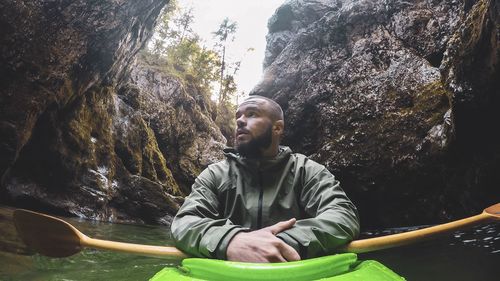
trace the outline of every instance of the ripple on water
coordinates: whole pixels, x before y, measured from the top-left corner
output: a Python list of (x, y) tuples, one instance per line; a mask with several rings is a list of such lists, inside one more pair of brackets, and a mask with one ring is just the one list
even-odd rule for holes
[(458, 235), (455, 233), (454, 237), (457, 241), (457, 243), (461, 243), (465, 245), (470, 245), (481, 248), (487, 248), (491, 254), (498, 254), (500, 251), (500, 244), (498, 241), (500, 238), (499, 224), (488, 224), (481, 226), (477, 226), (473, 228), (467, 232), (462, 232), (461, 231), (462, 235)]

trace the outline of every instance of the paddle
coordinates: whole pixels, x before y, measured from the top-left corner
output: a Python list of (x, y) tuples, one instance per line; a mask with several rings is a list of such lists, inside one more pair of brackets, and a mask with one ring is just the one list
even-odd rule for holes
[[(43, 255), (51, 257), (66, 257), (78, 253), (85, 247), (129, 253), (147, 256), (184, 258), (188, 256), (174, 247), (144, 245), (102, 240), (88, 237), (71, 225), (61, 219), (31, 211), (19, 209), (14, 211), (14, 222), (17, 230), (23, 241), (31, 248)], [(346, 252), (360, 253), (374, 251), (409, 244), (429, 238), (436, 235), (458, 230), (476, 224), (500, 219), (500, 202), (485, 209), (481, 214), (452, 222), (409, 232), (368, 239), (353, 241), (339, 250)]]
[(43, 255), (51, 257), (67, 257), (75, 254), (81, 251), (85, 247), (129, 253), (147, 256), (160, 257), (170, 257), (185, 258), (188, 256), (174, 247), (156, 246), (127, 243), (96, 239), (88, 237), (73, 226), (61, 219), (51, 216), (27, 210), (18, 209), (13, 212), (14, 223), (18, 233), (26, 245), (30, 248)]
[(500, 202), (483, 210), (481, 214), (455, 221), (443, 224), (412, 231), (391, 235), (374, 238), (365, 239), (353, 241), (340, 249), (342, 252), (363, 253), (400, 246), (406, 245), (428, 239), (440, 234), (444, 234), (468, 227), (473, 225), (490, 221), (500, 220)]

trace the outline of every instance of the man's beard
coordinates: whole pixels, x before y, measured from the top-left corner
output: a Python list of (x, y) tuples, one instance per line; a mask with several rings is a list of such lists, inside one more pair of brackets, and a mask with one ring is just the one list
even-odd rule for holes
[(236, 140), (236, 147), (235, 147), (239, 154), (245, 157), (250, 158), (257, 158), (262, 156), (262, 151), (269, 147), (272, 142), (272, 125), (269, 125), (267, 129), (265, 130), (263, 134), (253, 139), (252, 139), (245, 143), (240, 143)]

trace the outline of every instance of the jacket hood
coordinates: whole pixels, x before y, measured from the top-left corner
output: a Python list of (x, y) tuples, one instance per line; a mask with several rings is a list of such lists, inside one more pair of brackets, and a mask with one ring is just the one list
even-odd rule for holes
[(293, 151), (287, 146), (280, 146), (278, 153), (274, 158), (247, 158), (242, 156), (233, 148), (228, 147), (223, 150), (223, 152), (229, 162), (232, 160), (246, 167), (254, 169), (270, 169), (288, 160)]

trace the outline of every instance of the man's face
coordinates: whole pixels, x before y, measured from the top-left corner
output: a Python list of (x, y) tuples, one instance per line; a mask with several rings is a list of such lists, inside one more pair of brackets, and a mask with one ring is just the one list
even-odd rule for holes
[(235, 138), (235, 148), (240, 154), (246, 157), (260, 157), (263, 150), (264, 150), (270, 146), (272, 142), (272, 129), (273, 125), (269, 111), (266, 105), (266, 101), (258, 100), (251, 100), (243, 103), (239, 106), (236, 115), (237, 128)]

